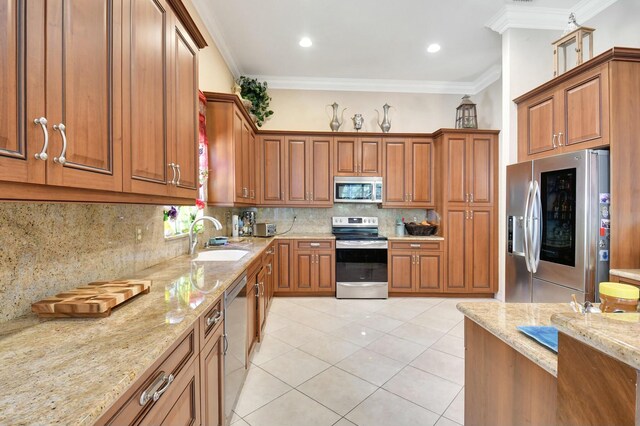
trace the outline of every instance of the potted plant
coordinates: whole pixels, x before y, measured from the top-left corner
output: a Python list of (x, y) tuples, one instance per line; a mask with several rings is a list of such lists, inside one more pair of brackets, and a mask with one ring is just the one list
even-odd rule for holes
[(240, 91), (241, 97), (250, 101), (251, 103), (250, 113), (255, 116), (255, 121), (257, 126), (261, 127), (265, 120), (269, 118), (274, 113), (269, 108), (270, 101), (271, 99), (267, 92), (267, 82), (260, 82), (256, 79), (242, 76), (236, 82), (240, 87)]

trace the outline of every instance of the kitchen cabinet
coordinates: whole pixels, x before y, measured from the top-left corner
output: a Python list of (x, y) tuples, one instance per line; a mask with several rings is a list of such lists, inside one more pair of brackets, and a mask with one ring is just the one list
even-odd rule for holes
[(383, 195), (383, 207), (392, 207), (430, 208), (435, 206), (434, 179), (434, 160), (435, 156), (433, 139), (429, 138), (419, 139), (403, 139), (388, 137), (384, 139), (383, 150), (383, 176), (384, 180)]
[(275, 240), (274, 253), (275, 258), (274, 267), (274, 293), (284, 293), (292, 291), (291, 272), (292, 268), (291, 265), (293, 253), (293, 246), (294, 242), (291, 240)]
[(209, 160), (208, 203), (212, 205), (224, 206), (245, 205), (254, 205), (258, 203), (259, 195), (256, 186), (256, 157), (260, 151), (256, 152), (256, 130), (245, 109), (238, 104), (235, 95), (227, 95), (204, 93), (207, 98), (206, 125), (209, 142)]
[(329, 292), (335, 292), (335, 245), (333, 240), (320, 240), (316, 241), (306, 240), (295, 240), (293, 255), (292, 291), (297, 292), (312, 292), (316, 293)]
[(614, 282), (632, 285), (638, 287), (640, 287), (640, 281), (618, 275), (610, 272), (610, 273), (609, 281)]
[(397, 242), (391, 241), (388, 255), (389, 279), (389, 293), (439, 293), (443, 291), (444, 283), (444, 266), (441, 242), (411, 241), (413, 242)]
[(285, 181), (286, 188), (285, 192), (287, 205), (299, 205), (323, 207), (329, 207), (333, 205), (333, 191), (332, 160), (333, 146), (331, 137), (313, 136), (286, 136), (285, 141), (285, 160), (287, 173)]
[(583, 72), (528, 99), (518, 102), (518, 154), (519, 162), (572, 151), (609, 145), (609, 65), (605, 63)]
[(334, 140), (335, 157), (334, 162), (334, 176), (382, 176), (382, 139), (374, 137), (336, 137)]
[[(263, 267), (266, 271), (265, 284), (265, 311), (268, 313), (274, 293), (275, 277), (275, 242), (272, 242), (269, 246), (265, 252), (263, 256)], [(261, 326), (264, 327), (264, 322)]]
[(284, 136), (273, 136), (263, 136), (259, 138), (259, 163), (258, 174), (262, 177), (259, 190), (260, 196), (260, 204), (265, 205), (281, 205), (285, 203), (285, 163), (284, 159), (285, 147)]
[(259, 332), (258, 329), (258, 308), (259, 289), (258, 274), (261, 268), (254, 264), (248, 268), (247, 279), (247, 343), (246, 347), (247, 353), (247, 359), (249, 361), (255, 345), (258, 341)]
[(29, 8), (21, 1), (5, 0), (0, 8), (0, 19), (3, 23), (0, 33), (0, 45), (4, 53), (0, 71), (0, 88), (5, 96), (0, 110), (3, 121), (0, 131), (0, 180), (46, 184), (58, 186), (116, 191), (122, 191), (122, 144), (121, 123), (122, 68), (120, 64), (121, 50), (122, 0), (108, 1), (78, 2), (48, 1), (29, 2)]
[(256, 284), (257, 322), (256, 329), (257, 341), (261, 342), (263, 338), (263, 330), (267, 315), (267, 301), (268, 297), (266, 288), (267, 284), (267, 268), (261, 266), (261, 268), (257, 275)]
[(201, 341), (200, 366), (200, 374), (201, 386), (200, 391), (202, 425), (225, 426), (224, 397), (224, 326), (222, 297), (200, 318)]

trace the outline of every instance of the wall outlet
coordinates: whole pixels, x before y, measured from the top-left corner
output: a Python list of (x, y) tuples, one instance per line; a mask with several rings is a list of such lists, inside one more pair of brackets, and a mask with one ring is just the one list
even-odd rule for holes
[(137, 244), (142, 243), (143, 239), (143, 230), (141, 226), (136, 226), (135, 229), (135, 243)]

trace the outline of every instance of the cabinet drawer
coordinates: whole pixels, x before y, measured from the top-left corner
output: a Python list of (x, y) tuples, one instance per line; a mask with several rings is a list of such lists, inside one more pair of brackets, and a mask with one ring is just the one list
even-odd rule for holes
[(310, 240), (298, 240), (295, 247), (298, 249), (334, 249), (334, 240), (316, 240), (318, 241)]
[(218, 328), (223, 323), (223, 295), (213, 304), (213, 306), (207, 310), (205, 314), (200, 317), (201, 343), (201, 348), (205, 345), (207, 340), (213, 335), (214, 330)]
[[(198, 352), (197, 327), (192, 329), (173, 347), (141, 377), (121, 399), (115, 403), (96, 424), (118, 425), (138, 423), (157, 405), (161, 405), (168, 401), (167, 397), (182, 379), (184, 375), (189, 373), (186, 368), (196, 357)], [(165, 388), (165, 392), (159, 397), (157, 401), (153, 401), (153, 393)], [(170, 375), (174, 376), (171, 383), (167, 385)]]
[(390, 245), (390, 249), (402, 249), (417, 250), (421, 250), (442, 251), (442, 241), (426, 241), (396, 242), (392, 241)]

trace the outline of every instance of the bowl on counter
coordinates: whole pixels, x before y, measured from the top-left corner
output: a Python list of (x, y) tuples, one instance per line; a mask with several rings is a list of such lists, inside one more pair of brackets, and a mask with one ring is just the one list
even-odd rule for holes
[(416, 236), (431, 236), (437, 233), (438, 226), (432, 224), (424, 225), (413, 222), (409, 222), (404, 224), (406, 230), (409, 235)]

